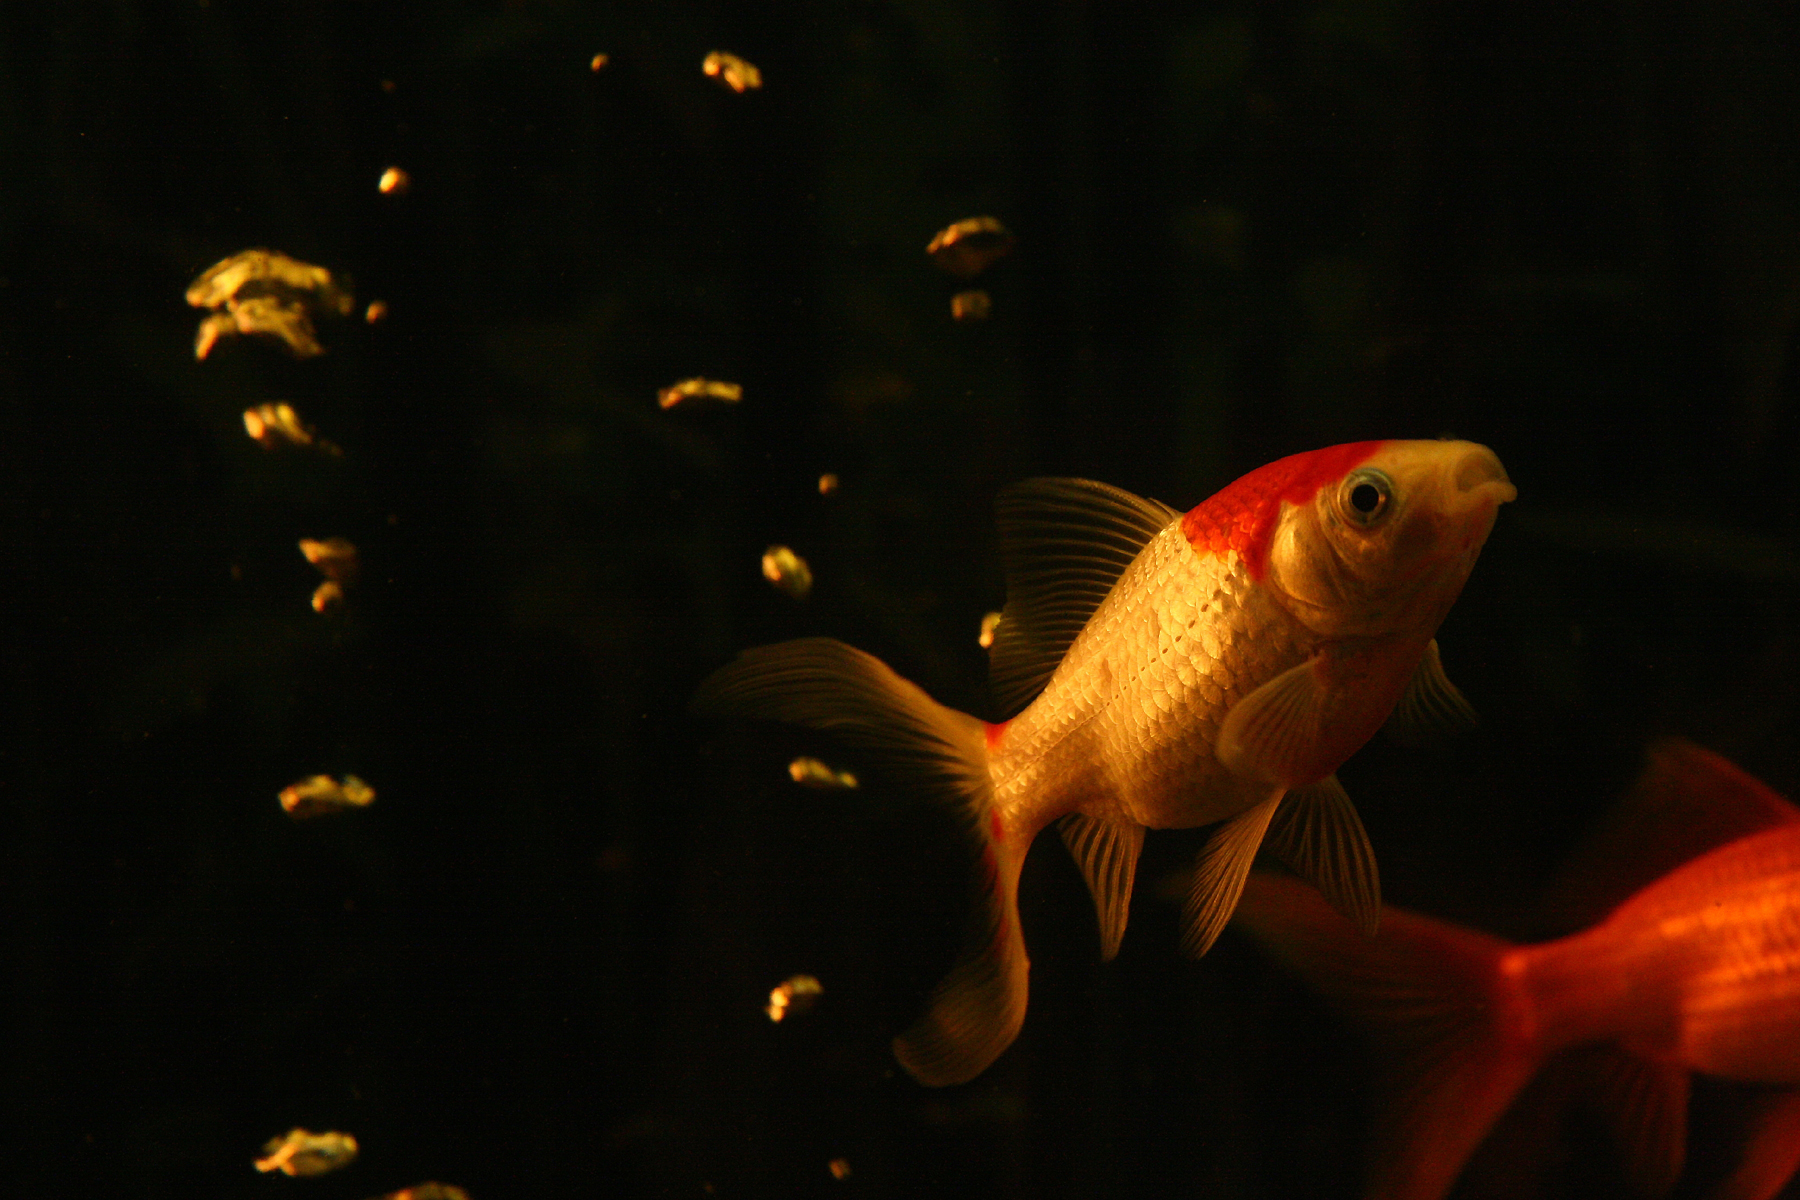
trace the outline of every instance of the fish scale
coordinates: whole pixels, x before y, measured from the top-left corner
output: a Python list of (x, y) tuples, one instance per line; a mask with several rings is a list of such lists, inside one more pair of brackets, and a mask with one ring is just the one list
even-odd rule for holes
[(1097, 610), (1038, 700), (1011, 723), (990, 765), (997, 800), (1011, 828), (1027, 836), (1068, 811), (1123, 817), (1150, 828), (1187, 828), (1224, 820), (1267, 798), (1268, 787), (1231, 775), (1211, 750), (1229, 706), (1263, 682), (1306, 658), (1312, 648), (1298, 624), (1250, 582), (1243, 561), (1234, 553), (1199, 554), (1175, 521), (1154, 538)]

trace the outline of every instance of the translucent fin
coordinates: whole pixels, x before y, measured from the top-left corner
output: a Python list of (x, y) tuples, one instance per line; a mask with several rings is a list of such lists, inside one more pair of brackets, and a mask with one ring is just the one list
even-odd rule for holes
[(777, 720), (829, 731), (862, 753), (871, 769), (963, 816), (981, 857), (970, 927), (962, 958), (929, 997), (927, 1015), (893, 1041), (900, 1063), (923, 1083), (936, 1086), (967, 1081), (985, 1069), (1016, 1037), (1026, 1011), (1028, 966), (1015, 903), (1021, 846), (1016, 855), (1006, 840), (1005, 826), (992, 806), (983, 722), (942, 706), (872, 656), (830, 639), (814, 638), (750, 650), (703, 682), (691, 706), (697, 714)]
[[(1220, 761), (1234, 773), (1284, 786), (1315, 781), (1321, 773), (1317, 765), (1323, 739), (1325, 698), (1313, 663), (1309, 659), (1263, 684), (1232, 706), (1220, 730), (1215, 750)], [(1326, 772), (1337, 764), (1327, 764)]]
[(1479, 719), (1473, 707), (1444, 673), (1437, 640), (1429, 642), (1407, 687), (1386, 725), (1388, 732), (1402, 744), (1415, 746), (1426, 745), (1466, 733), (1478, 726)]
[(1271, 850), (1296, 873), (1313, 884), (1331, 905), (1367, 936), (1375, 935), (1380, 915), (1380, 886), (1376, 860), (1359, 815), (1334, 774), (1313, 785), (1288, 791), (1271, 822), (1266, 839)]
[(1620, 802), (1603, 818), (1585, 845), (1567, 860), (1546, 891), (1543, 904), (1549, 926), (1565, 933), (1597, 922), (1625, 899), (1689, 860), (1736, 839), (1800, 819), (1800, 808), (1725, 758), (1684, 739), (1667, 739), (1650, 746), (1646, 767)]
[(1772, 1200), (1800, 1170), (1800, 1091), (1785, 1090), (1766, 1093), (1753, 1099), (1743, 1154), (1737, 1167), (1706, 1194), (1706, 1200)]
[(978, 885), (969, 939), (958, 962), (928, 997), (925, 1014), (891, 1042), (894, 1055), (906, 1070), (926, 1086), (946, 1086), (968, 1082), (980, 1074), (1013, 1043), (1022, 1025), (1027, 1007), (1029, 964), (1021, 935), (1016, 898), (1019, 863), (1001, 847), (991, 847), (983, 859), (987, 869)]
[(1016, 715), (1040, 692), (1095, 609), (1146, 544), (1180, 515), (1175, 510), (1108, 485), (1083, 479), (1043, 478), (1024, 481), (1001, 491), (996, 504), (1001, 553), (1007, 581), (1007, 600), (990, 655), (991, 690), (1000, 721)]
[(1282, 799), (1278, 793), (1220, 826), (1203, 849), (1197, 863), (1184, 912), (1183, 953), (1196, 958), (1206, 954), (1233, 913), (1260, 844), (1271, 819)]
[(1116, 956), (1127, 924), (1137, 860), (1144, 840), (1144, 828), (1136, 823), (1107, 821), (1076, 813), (1062, 819), (1058, 827), (1064, 841), (1082, 871), (1095, 905), (1102, 946), (1102, 959), (1109, 961)]
[(690, 707), (699, 716), (728, 716), (779, 721), (832, 732), (885, 771), (902, 773), (903, 783), (950, 804), (979, 829), (987, 822), (989, 787), (983, 722), (940, 705), (875, 657), (832, 639), (807, 638), (749, 650), (702, 682)]
[(1535, 1070), (1543, 1053), (1528, 1033), (1517, 985), (1499, 966), (1509, 944), (1492, 937), (1388, 907), (1378, 937), (1363, 938), (1313, 890), (1296, 879), (1259, 874), (1249, 879), (1235, 918), (1272, 956), (1297, 973), (1370, 1036), (1381, 1077), (1377, 1082), (1379, 1104), (1364, 1195), (1393, 1200), (1438, 1200), (1451, 1188), (1469, 1156)]
[(1610, 1047), (1592, 1059), (1599, 1065), (1596, 1082), (1599, 1107), (1618, 1143), (1634, 1193), (1656, 1198), (1670, 1193), (1681, 1173), (1685, 1157), (1689, 1072), (1679, 1066), (1653, 1063)]

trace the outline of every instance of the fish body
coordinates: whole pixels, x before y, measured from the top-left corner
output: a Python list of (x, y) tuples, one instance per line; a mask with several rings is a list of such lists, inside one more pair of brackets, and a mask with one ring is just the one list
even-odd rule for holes
[(1562, 940), (1512, 950), (1500, 965), (1525, 1002), (1529, 1030), (1547, 1052), (1583, 1042), (1612, 1041), (1645, 1058), (1744, 1082), (1800, 1084), (1800, 820), (1731, 843), (1691, 861), (1635, 895), (1600, 924)]
[(1186, 514), (1100, 484), (1077, 480), (1033, 480), (1001, 495), (1000, 513), (1010, 592), (990, 657), (995, 697), (1010, 719), (992, 724), (942, 707), (872, 657), (823, 638), (752, 650), (702, 684), (696, 710), (782, 720), (836, 732), (886, 769), (962, 813), (980, 850), (976, 911), (962, 960), (933, 994), (925, 1018), (894, 1041), (897, 1058), (921, 1081), (939, 1085), (972, 1079), (1009, 1045), (1023, 1020), (1028, 964), (1016, 914), (1016, 880), (1032, 840), (1057, 821), (1095, 900), (1105, 956), (1117, 952), (1144, 830), (1224, 823), (1203, 854), (1189, 906), (1187, 948), (1204, 953), (1230, 914), (1256, 849), (1272, 826), (1285, 856), (1366, 926), (1379, 904), (1374, 862), (1359, 820), (1332, 774), (1396, 710), (1454, 712), (1464, 703), (1442, 675), (1433, 638), (1513, 488), (1493, 452), (1469, 442), (1361, 442), (1288, 457), (1251, 473)]
[(1034, 830), (1071, 811), (1158, 829), (1187, 828), (1228, 819), (1267, 798), (1267, 781), (1231, 772), (1215, 754), (1219, 730), (1232, 706), (1262, 683), (1308, 657), (1313, 643), (1264, 591), (1252, 585), (1236, 556), (1195, 553), (1177, 520), (1152, 539), (1097, 610), (1037, 700), (999, 731), (989, 758), (997, 803), (1012, 824)]
[[(1616, 1123), (1640, 1192), (1656, 1196), (1673, 1185), (1682, 1165), (1689, 1072), (1783, 1088), (1763, 1095), (1743, 1167), (1713, 1195), (1749, 1199), (1774, 1195), (1800, 1165), (1800, 811), (1763, 789), (1757, 819), (1768, 826), (1708, 850), (1636, 891), (1596, 924), (1559, 940), (1521, 946), (1402, 910), (1387, 909), (1381, 934), (1371, 942), (1346, 938), (1342, 920), (1293, 879), (1253, 876), (1237, 918), (1278, 959), (1292, 966), (1392, 1050), (1366, 1196), (1390, 1200), (1433, 1200), (1449, 1191), (1466, 1160), (1517, 1094), (1549, 1058), (1573, 1047), (1604, 1046)], [(1655, 751), (1648, 780), (1678, 773), (1718, 810), (1747, 794), (1743, 772), (1701, 748), (1677, 741)]]

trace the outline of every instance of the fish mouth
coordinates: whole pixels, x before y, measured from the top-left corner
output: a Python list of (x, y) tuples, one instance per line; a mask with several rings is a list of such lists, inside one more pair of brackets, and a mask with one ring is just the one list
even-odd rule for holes
[(1472, 446), (1456, 464), (1451, 475), (1453, 488), (1457, 494), (1470, 500), (1488, 500), (1496, 505), (1517, 499), (1517, 491), (1496, 455), (1484, 446)]

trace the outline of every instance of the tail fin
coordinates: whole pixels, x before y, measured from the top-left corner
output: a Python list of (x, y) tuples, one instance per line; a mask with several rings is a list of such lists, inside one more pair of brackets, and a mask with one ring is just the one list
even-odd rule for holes
[(1437, 1200), (1451, 1188), (1467, 1159), (1539, 1066), (1542, 1055), (1528, 1030), (1524, 999), (1502, 963), (1511, 946), (1496, 938), (1392, 908), (1385, 909), (1380, 934), (1367, 938), (1311, 889), (1296, 879), (1256, 874), (1247, 883), (1235, 919), (1277, 959), (1297, 973), (1372, 1036), (1384, 1075), (1365, 1195), (1373, 1200)]
[(872, 656), (832, 639), (810, 638), (749, 650), (703, 682), (691, 706), (697, 714), (776, 720), (831, 732), (862, 753), (873, 767), (901, 785), (928, 796), (964, 818), (981, 854), (971, 926), (961, 959), (930, 996), (926, 1014), (892, 1042), (897, 1060), (920, 1082), (934, 1087), (965, 1082), (980, 1074), (1014, 1041), (1026, 1010), (1028, 966), (1017, 911), (1017, 883), (1025, 846), (1013, 846), (992, 799), (983, 722), (941, 705)]

